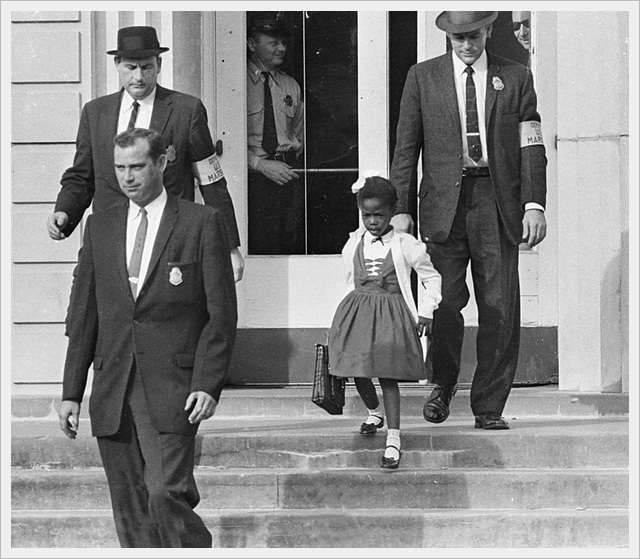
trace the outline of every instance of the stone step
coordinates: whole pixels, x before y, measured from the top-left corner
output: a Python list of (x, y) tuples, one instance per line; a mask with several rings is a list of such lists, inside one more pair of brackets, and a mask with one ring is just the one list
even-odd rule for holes
[[(603, 548), (624, 548), (629, 546), (629, 512), (621, 509), (607, 510), (440, 510), (436, 509), (370, 510), (347, 509), (336, 511), (319, 509), (308, 511), (277, 510), (263, 511), (249, 510), (221, 511), (198, 509), (214, 537), (214, 547), (227, 548)], [(11, 548), (118, 548), (111, 515), (109, 511), (79, 510), (74, 512), (40, 511), (13, 511)]]
[[(536, 416), (554, 417), (563, 416), (606, 416), (629, 415), (628, 394), (611, 394), (559, 391), (557, 385), (516, 387), (512, 391), (503, 414), (508, 418)], [(224, 391), (216, 414), (218, 418), (255, 417), (270, 418), (307, 417), (320, 418), (328, 416), (324, 411), (311, 402), (311, 386), (288, 386), (279, 388), (228, 387)], [(17, 418), (55, 418), (59, 406), (61, 389), (52, 386), (47, 394), (25, 394), (12, 396), (12, 417)], [(424, 403), (431, 390), (431, 385), (421, 385), (417, 383), (401, 383), (402, 417), (421, 417)], [(470, 417), (469, 388), (463, 388), (458, 391), (451, 404), (451, 416)], [(363, 413), (363, 405), (353, 385), (349, 384), (347, 388), (344, 415), (348, 417), (360, 417)], [(88, 413), (88, 397), (83, 404), (83, 413)]]
[[(490, 432), (473, 428), (473, 422), (468, 419), (452, 418), (440, 425), (433, 425), (420, 418), (402, 419), (403, 469), (420, 468), (434, 469), (447, 468), (623, 468), (629, 465), (629, 420), (623, 417), (579, 418), (548, 418), (531, 417), (511, 421), (511, 430)], [(306, 417), (285, 420), (214, 418), (203, 423), (198, 434), (196, 461), (201, 466), (224, 468), (282, 468), (311, 469), (365, 467), (376, 468), (385, 442), (386, 430), (380, 430), (375, 436), (363, 436), (357, 433), (362, 418), (334, 417), (326, 415), (317, 419)], [(12, 425), (12, 467), (50, 469), (100, 467), (101, 463), (95, 439), (90, 436), (87, 418), (82, 420), (78, 438), (72, 441), (65, 438), (56, 422), (45, 420), (13, 420)]]
[[(260, 469), (249, 470), (200, 468), (196, 468), (196, 479), (201, 498), (200, 507), (210, 509), (315, 509), (320, 508), (345, 509), (458, 508), (462, 509), (623, 508), (628, 506), (629, 480), (628, 470), (619, 469), (599, 470), (567, 469), (541, 470), (507, 469), (503, 470), (388, 470), (365, 468), (360, 469), (312, 471)], [(13, 470), (12, 475), (12, 508), (22, 510), (48, 510), (109, 509), (110, 503), (105, 476), (100, 470)]]

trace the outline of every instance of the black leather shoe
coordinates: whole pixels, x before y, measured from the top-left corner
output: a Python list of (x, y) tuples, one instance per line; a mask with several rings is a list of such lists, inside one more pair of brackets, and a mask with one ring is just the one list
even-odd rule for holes
[(384, 418), (380, 418), (380, 422), (378, 424), (368, 423), (364, 422), (360, 428), (360, 434), (368, 435), (372, 435), (376, 433), (376, 431), (384, 426)]
[(423, 408), (423, 415), (426, 421), (434, 423), (442, 423), (448, 418), (450, 413), (449, 406), (451, 400), (457, 391), (457, 384), (452, 386), (442, 386), (436, 384), (431, 394)]
[(381, 462), (381, 467), (387, 469), (396, 469), (399, 467), (401, 452), (396, 446), (392, 445), (387, 445), (387, 448), (391, 447), (396, 449), (399, 453), (398, 459), (390, 458), (383, 455)]
[(493, 412), (485, 412), (475, 417), (475, 428), (490, 430), (504, 430), (509, 429), (509, 425), (499, 413)]

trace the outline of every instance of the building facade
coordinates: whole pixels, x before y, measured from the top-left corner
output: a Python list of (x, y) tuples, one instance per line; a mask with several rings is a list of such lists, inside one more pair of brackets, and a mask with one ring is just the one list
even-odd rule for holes
[[(323, 342), (334, 311), (345, 290), (340, 252), (348, 231), (358, 226), (357, 209), (349, 188), (361, 169), (375, 169), (386, 176), (392, 158), (399, 99), (408, 65), (446, 52), (446, 36), (434, 26), (437, 12), (283, 12), (293, 32), (285, 70), (300, 82), (305, 96), (305, 250), (300, 255), (247, 255), (247, 193), (246, 12), (178, 12), (15, 11), (11, 13), (12, 59), (11, 80), (12, 352), (11, 382), (13, 394), (34, 393), (61, 383), (65, 350), (64, 323), (74, 265), (82, 241), (81, 229), (64, 242), (51, 242), (46, 232), (45, 219), (52, 210), (63, 171), (72, 164), (78, 120), (84, 102), (119, 89), (118, 76), (107, 50), (115, 48), (117, 29), (131, 25), (152, 25), (157, 29), (161, 45), (171, 47), (163, 56), (160, 84), (204, 99), (213, 138), (222, 141), (222, 163), (236, 210), (246, 264), (244, 279), (237, 284), (240, 330), (229, 382), (241, 385), (286, 385), (312, 382), (314, 342)], [(493, 47), (505, 56), (520, 57), (534, 72), (548, 161), (547, 239), (533, 250), (521, 249), (521, 278), (523, 339), (517, 383), (558, 382), (559, 389), (586, 392), (629, 392), (629, 13), (624, 11), (554, 12), (531, 13), (531, 46), (523, 52), (513, 35), (510, 12), (501, 13), (494, 29)], [(477, 320), (473, 300), (465, 311), (469, 334), (465, 343), (462, 381), (470, 379), (474, 357), (473, 342)]]

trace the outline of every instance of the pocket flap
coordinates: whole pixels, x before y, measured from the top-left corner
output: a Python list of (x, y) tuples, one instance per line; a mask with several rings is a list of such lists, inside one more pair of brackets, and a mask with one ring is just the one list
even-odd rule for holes
[(176, 363), (178, 367), (185, 368), (193, 368), (195, 359), (195, 355), (191, 353), (189, 354), (176, 354)]

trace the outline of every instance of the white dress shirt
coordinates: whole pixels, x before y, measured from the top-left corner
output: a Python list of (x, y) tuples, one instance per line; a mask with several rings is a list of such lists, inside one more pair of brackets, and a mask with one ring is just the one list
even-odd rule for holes
[[(139, 106), (135, 127), (148, 129), (150, 125), (151, 119), (157, 88), (154, 88), (152, 92), (144, 99), (138, 100)], [(134, 99), (128, 93), (125, 88), (122, 95), (118, 122), (117, 133), (119, 134), (127, 129), (133, 106)]]
[[(137, 293), (139, 293), (146, 277), (153, 248), (161, 219), (167, 200), (167, 193), (163, 187), (162, 193), (154, 200), (145, 206), (148, 221), (147, 232), (141, 260), (140, 276), (138, 284)], [(127, 221), (126, 244), (126, 260), (128, 266), (133, 252), (137, 232), (141, 219), (140, 207), (130, 200)]]
[(468, 154), (468, 147), (466, 139), (466, 87), (467, 75), (466, 71), (467, 65), (452, 51), (456, 92), (457, 96), (463, 142), (463, 155), (464, 167), (488, 167), (487, 134), (486, 135), (485, 113), (486, 88), (488, 68), (488, 58), (485, 50), (472, 66), (474, 71), (472, 77), (475, 85), (480, 139), (482, 147), (482, 157), (477, 163), (470, 158)]

